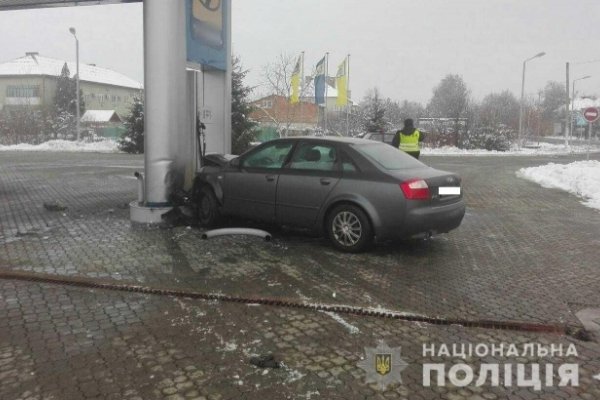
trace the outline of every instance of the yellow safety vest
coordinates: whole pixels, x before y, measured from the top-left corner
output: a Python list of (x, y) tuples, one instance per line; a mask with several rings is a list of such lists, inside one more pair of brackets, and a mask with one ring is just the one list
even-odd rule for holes
[(419, 140), (420, 136), (420, 132), (416, 129), (411, 135), (406, 135), (399, 132), (399, 149), (406, 152), (415, 152), (420, 151)]

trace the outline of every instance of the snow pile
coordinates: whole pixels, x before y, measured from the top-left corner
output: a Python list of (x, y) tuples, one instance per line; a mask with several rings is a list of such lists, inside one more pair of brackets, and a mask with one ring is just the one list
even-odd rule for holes
[(22, 143), (15, 145), (0, 145), (0, 151), (36, 151), (59, 152), (89, 152), (110, 153), (119, 152), (118, 144), (115, 140), (106, 139), (101, 141), (89, 142), (82, 142), (63, 140), (52, 140), (36, 145)]
[(600, 161), (590, 160), (592, 161), (580, 161), (567, 164), (560, 164), (550, 163), (539, 167), (523, 168), (517, 171), (517, 176), (533, 181), (546, 188), (558, 188), (583, 198), (583, 204), (590, 207), (600, 210)]
[[(534, 145), (525, 145), (519, 149), (515, 147), (508, 151), (503, 152), (499, 151), (480, 149), (474, 149), (470, 150), (464, 149), (460, 149), (456, 147), (446, 146), (438, 148), (430, 148), (424, 147), (420, 153), (424, 155), (492, 155), (503, 156), (526, 155), (546, 155), (561, 154), (584, 153), (587, 151), (587, 146), (572, 146), (566, 147), (562, 144), (539, 143)], [(590, 151), (595, 152), (600, 151), (600, 146), (591, 146)]]

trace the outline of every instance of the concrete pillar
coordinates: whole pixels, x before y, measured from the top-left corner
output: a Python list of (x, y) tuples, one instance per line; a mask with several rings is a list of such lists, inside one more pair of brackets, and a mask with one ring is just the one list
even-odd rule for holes
[(162, 215), (170, 210), (169, 197), (175, 188), (182, 188), (185, 172), (177, 153), (181, 144), (180, 137), (190, 136), (186, 92), (185, 8), (185, 1), (144, 0), (143, 5), (144, 33), (144, 69), (145, 73), (144, 112), (145, 149), (144, 159), (145, 173), (143, 185), (144, 199), (142, 203), (135, 201), (130, 204), (130, 221), (141, 223), (162, 223)]
[(144, 0), (144, 49), (145, 95), (145, 207), (159, 207), (168, 206), (168, 197), (173, 188), (183, 185), (183, 176), (176, 162), (179, 139), (182, 135), (189, 135), (186, 93), (185, 1)]

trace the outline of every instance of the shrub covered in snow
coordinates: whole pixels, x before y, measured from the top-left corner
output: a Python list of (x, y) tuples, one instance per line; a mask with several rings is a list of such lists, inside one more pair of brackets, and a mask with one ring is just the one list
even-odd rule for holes
[(511, 145), (512, 139), (515, 135), (513, 130), (501, 125), (497, 127), (477, 127), (470, 129), (467, 133), (463, 135), (462, 142), (462, 148), (469, 149), (484, 149), (490, 151), (508, 151)]

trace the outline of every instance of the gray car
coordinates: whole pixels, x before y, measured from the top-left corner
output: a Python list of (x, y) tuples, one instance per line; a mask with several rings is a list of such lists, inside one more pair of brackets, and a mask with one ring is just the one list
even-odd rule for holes
[(386, 143), (390, 145), (392, 144), (394, 138), (396, 133), (394, 132), (366, 132), (368, 133), (364, 133), (357, 136), (359, 138), (372, 140)]
[(324, 137), (297, 137), (269, 141), (229, 161), (223, 155), (209, 155), (195, 181), (193, 198), (197, 206), (200, 224), (209, 228), (217, 225), (221, 216), (233, 216), (315, 231), (328, 237), (336, 248), (350, 252), (358, 252), (367, 248), (374, 240), (405, 238), (417, 235), (449, 232), (459, 226), (466, 211), (461, 191), (461, 178), (455, 174), (434, 169), (386, 144), (360, 139)]

